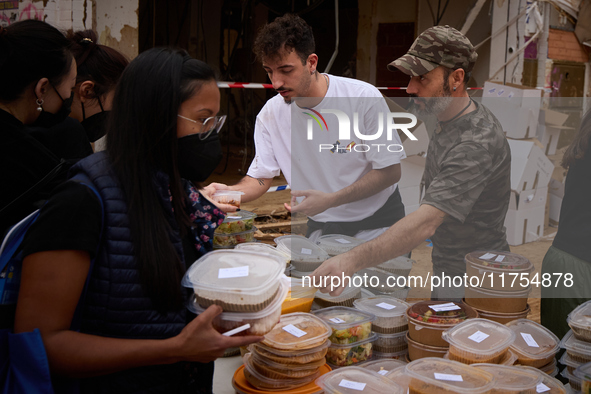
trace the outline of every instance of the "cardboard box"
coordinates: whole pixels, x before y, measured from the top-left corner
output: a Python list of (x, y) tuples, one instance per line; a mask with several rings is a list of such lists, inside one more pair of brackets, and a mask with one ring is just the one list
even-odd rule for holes
[(509, 84), (505, 85), (493, 82), (487, 81), (484, 85), (482, 102), (497, 118), (500, 122), (507, 137), (519, 139), (532, 138), (537, 135), (537, 128), (540, 108), (541, 104), (542, 90), (519, 85)]
[(545, 206), (548, 198), (548, 187), (544, 187), (546, 188), (542, 188), (524, 191), (518, 193), (512, 190), (511, 195), (509, 206), (509, 210), (521, 210), (537, 208), (540, 206)]
[(543, 236), (545, 212), (545, 204), (531, 209), (525, 209), (517, 210), (509, 209), (505, 218), (505, 224), (507, 235), (507, 240), (510, 246), (515, 246), (534, 241)]
[(537, 137), (543, 146), (546, 156), (548, 156), (556, 154), (556, 150), (561, 132), (564, 130), (572, 130), (572, 128), (564, 126), (564, 122), (568, 119), (568, 114), (562, 113), (547, 109), (540, 110)]
[(554, 165), (545, 155), (539, 142), (535, 139), (529, 140), (519, 140), (507, 139), (511, 150), (511, 189), (519, 193), (526, 190), (532, 190), (547, 187), (554, 169)]

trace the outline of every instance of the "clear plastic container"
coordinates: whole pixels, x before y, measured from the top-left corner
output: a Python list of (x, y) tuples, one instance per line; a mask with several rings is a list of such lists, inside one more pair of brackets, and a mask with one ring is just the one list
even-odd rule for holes
[(397, 288), (399, 287), (389, 289), (391, 292), (382, 292), (375, 289), (369, 289), (361, 288), (361, 292), (365, 291), (372, 296), (386, 296), (396, 298), (400, 300), (405, 301), (406, 300), (411, 289), (412, 288), (407, 286), (403, 288)]
[(494, 376), (495, 382), (491, 393), (506, 394), (536, 394), (537, 387), (542, 381), (541, 377), (537, 373), (533, 373), (524, 369), (501, 365), (491, 364), (474, 364), (473, 367), (489, 372)]
[(313, 271), (321, 265), (329, 257), (328, 253), (306, 237), (295, 235), (286, 235), (274, 239), (278, 249), (289, 255), (291, 258), (291, 262), (296, 271), (307, 272)]
[(407, 359), (408, 353), (408, 348), (403, 351), (392, 353), (386, 353), (377, 351), (373, 351), (373, 358), (376, 359), (394, 359), (409, 362), (408, 357)]
[[(500, 365), (513, 366), (517, 360), (517, 356), (510, 350), (508, 350), (505, 354), (505, 356), (494, 365)], [(449, 352), (447, 352), (443, 358), (445, 359), (449, 359)]]
[[(521, 278), (527, 278), (529, 284), (529, 278), (534, 269), (533, 264), (526, 258), (520, 255), (508, 252), (493, 251), (489, 252), (483, 251), (478, 251), (469, 253), (465, 256), (466, 270), (467, 277), (477, 277), (481, 279), (481, 287), (483, 288), (501, 291), (517, 291), (522, 289), (520, 282)], [(519, 280), (513, 281), (514, 274), (518, 274)]]
[(254, 234), (257, 227), (253, 227), (249, 230), (237, 233), (229, 234), (224, 234), (214, 233), (213, 245), (214, 249), (231, 249), (240, 243), (251, 242), (255, 241)]
[(310, 349), (302, 350), (281, 350), (270, 347), (262, 343), (255, 343), (248, 346), (249, 350), (254, 353), (265, 358), (281, 364), (306, 364), (321, 361), (325, 361), (325, 356), (331, 343), (331, 342), (327, 340), (320, 345)]
[(400, 256), (393, 259), (387, 261), (378, 265), (377, 267), (394, 275), (399, 276), (408, 277), (411, 271), (413, 266), (416, 262), (416, 261), (409, 258), (402, 256)]
[(385, 353), (397, 353), (403, 351), (407, 349), (407, 344), (406, 340), (407, 330), (399, 333), (387, 334), (376, 333), (377, 337), (374, 343), (374, 350), (379, 351)]
[(259, 253), (266, 253), (277, 256), (285, 261), (286, 265), (290, 265), (290, 256), (270, 245), (260, 242), (247, 242), (236, 245), (235, 250), (247, 250)]
[(556, 358), (553, 358), (551, 362), (544, 366), (537, 368), (541, 371), (548, 374), (552, 374), (555, 370), (557, 367), (557, 362)]
[(531, 311), (530, 306), (526, 304), (526, 309), (520, 312), (510, 313), (491, 312), (483, 309), (473, 308), (479, 313), (479, 317), (490, 320), (495, 321), (502, 324), (506, 324), (512, 321), (520, 319), (524, 319), (528, 316)]
[(359, 367), (370, 370), (379, 374), (385, 376), (391, 371), (402, 366), (403, 368), (407, 363), (404, 361), (393, 359), (379, 359), (377, 360), (370, 361), (358, 364)]
[(406, 340), (408, 344), (408, 353), (409, 359), (413, 361), (418, 360), (424, 358), (443, 358), (448, 352), (448, 347), (440, 347), (425, 345), (415, 341), (408, 337), (407, 334)]
[(580, 340), (591, 342), (591, 301), (588, 301), (581, 304), (570, 313), (567, 318), (567, 323), (571, 328), (575, 337)]
[(396, 298), (387, 296), (375, 296), (355, 300), (353, 304), (355, 308), (365, 312), (370, 313), (376, 316), (372, 328), (374, 332), (382, 334), (391, 334), (406, 331), (408, 328), (408, 321), (406, 315), (406, 311), (409, 305), (406, 302)]
[(354, 248), (364, 243), (365, 241), (360, 239), (349, 236), (337, 234), (330, 234), (321, 236), (316, 240), (316, 244), (324, 250), (331, 256), (335, 256), (340, 254), (345, 253)]
[(403, 394), (402, 388), (390, 380), (372, 371), (358, 367), (351, 367), (335, 370), (322, 376), (316, 380), (316, 384), (323, 389), (325, 394), (382, 394), (386, 393), (393, 394)]
[(575, 337), (572, 330), (569, 330), (560, 343), (560, 347), (566, 349), (566, 353), (570, 356), (572, 360), (580, 363), (584, 363), (591, 362), (591, 343), (579, 340)]
[(582, 383), (581, 379), (578, 378), (572, 374), (566, 369), (565, 369), (561, 372), (561, 376), (568, 380), (571, 387), (575, 392), (581, 392), (582, 388)]
[(361, 298), (361, 289), (353, 286), (349, 286), (344, 288), (343, 292), (338, 296), (332, 296), (328, 293), (322, 293), (318, 290), (315, 294), (315, 298), (314, 302), (320, 306), (320, 307), (325, 308), (336, 306), (343, 306), (352, 307), (355, 300)]
[(411, 378), (406, 372), (405, 365), (393, 369), (384, 375), (386, 378), (394, 382), (402, 387), (404, 393), (407, 393), (408, 391)]
[(372, 359), (373, 347), (372, 345), (376, 338), (376, 334), (372, 334), (371, 336), (361, 341), (355, 343), (345, 344), (331, 344), (328, 350), (326, 357), (328, 363), (339, 367), (348, 366)]
[(251, 356), (252, 365), (258, 373), (266, 377), (273, 379), (294, 379), (305, 378), (318, 372), (320, 367), (324, 365), (325, 361), (321, 360), (304, 364), (289, 364), (279, 363), (253, 352)]
[(232, 234), (244, 232), (250, 230), (254, 228), (254, 219), (258, 216), (254, 213), (249, 211), (242, 210), (240, 211), (228, 213), (224, 219), (223, 223), (218, 226), (215, 230), (215, 234)]
[(527, 300), (531, 290), (531, 286), (525, 289), (513, 291), (499, 291), (481, 288), (475, 288), (469, 286), (465, 288), (465, 302), (474, 308), (486, 310), (490, 312), (513, 313), (523, 312), (527, 307)]
[(591, 363), (587, 363), (578, 367), (574, 372), (575, 377), (581, 380), (581, 389), (582, 393), (587, 394), (591, 392)]
[[(216, 316), (213, 321), (212, 325), (218, 332), (223, 333), (242, 326), (246, 324), (250, 324), (250, 328), (233, 335), (235, 336), (256, 335), (264, 335), (273, 329), (280, 318), (282, 303), (286, 296), (288, 291), (288, 282), (284, 278), (280, 283), (280, 287), (274, 300), (263, 310), (255, 312), (224, 312)], [(196, 301), (194, 296), (192, 296), (187, 306), (190, 311), (198, 315), (204, 312), (206, 308), (201, 307)]]
[(198, 304), (205, 307), (215, 304), (222, 306), (225, 312), (252, 312), (261, 311), (273, 301), (279, 288), (280, 279), (283, 275), (285, 264), (278, 257), (253, 252), (228, 250), (229, 251), (215, 251), (208, 253), (195, 262), (188, 270), (184, 276), (182, 282), (183, 286), (194, 289)]
[(371, 335), (372, 329), (372, 323), (375, 319), (374, 315), (353, 308), (337, 306), (319, 310), (314, 312), (315, 315), (325, 321), (332, 329), (332, 333), (329, 339), (332, 343), (339, 344), (351, 344), (366, 339)]
[(443, 331), (467, 320), (479, 317), (478, 314), (472, 307), (460, 302), (436, 301), (420, 301), (410, 306), (406, 313), (409, 324), (409, 337), (417, 342), (426, 345), (440, 347), (448, 347), (449, 345), (442, 337)]
[(519, 364), (526, 365), (538, 368), (551, 363), (559, 349), (559, 339), (551, 331), (539, 324), (530, 320), (524, 319), (518, 319), (505, 325), (515, 332), (516, 336), (515, 340), (511, 346), (511, 350), (517, 355)]
[(301, 378), (287, 379), (289, 378), (275, 379), (269, 378), (260, 373), (254, 364), (251, 353), (247, 353), (243, 358), (245, 367), (244, 372), (246, 380), (253, 386), (259, 389), (272, 391), (292, 389), (306, 385), (315, 380), (320, 374), (320, 372)]
[(489, 393), (494, 384), (494, 377), (488, 372), (481, 370), (453, 361), (436, 358), (425, 358), (406, 365), (406, 372), (410, 377), (409, 390), (409, 394), (446, 393), (471, 394)]
[(549, 375), (535, 368), (527, 366), (519, 366), (520, 369), (524, 369), (538, 375), (541, 379), (541, 383), (537, 385), (536, 391), (537, 393), (556, 394), (566, 394), (567, 392), (565, 386), (560, 381)]
[(239, 191), (221, 190), (216, 192), (211, 196), (214, 202), (226, 204), (234, 206), (237, 208), (240, 208), (241, 200), (241, 196), (244, 195), (244, 192)]
[(562, 365), (566, 366), (566, 367), (571, 374), (574, 374), (574, 371), (580, 366), (584, 364), (585, 363), (574, 361), (567, 352), (564, 352), (562, 356), (559, 361)]
[(304, 350), (313, 348), (323, 344), (332, 332), (332, 328), (321, 319), (310, 313), (297, 313), (285, 314), (281, 316), (279, 323), (266, 335), (262, 343), (270, 347), (283, 350)]
[(442, 338), (450, 344), (449, 352), (449, 356), (451, 360), (462, 362), (466, 364), (483, 363), (490, 363), (495, 364), (502, 359), (512, 343), (514, 342), (516, 335), (512, 330), (505, 326), (495, 322), (478, 318), (469, 320), (459, 324), (454, 327), (443, 332)]

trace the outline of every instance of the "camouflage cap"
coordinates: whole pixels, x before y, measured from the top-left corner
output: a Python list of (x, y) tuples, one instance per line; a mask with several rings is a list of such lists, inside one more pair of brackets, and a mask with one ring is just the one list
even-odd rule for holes
[(407, 54), (388, 64), (388, 69), (392, 72), (396, 68), (408, 75), (415, 76), (423, 75), (431, 71), (440, 65), (453, 69), (463, 68), (467, 73), (472, 70), (478, 56), (471, 42), (459, 31), (447, 25), (443, 26), (435, 26), (426, 30), (417, 37)]

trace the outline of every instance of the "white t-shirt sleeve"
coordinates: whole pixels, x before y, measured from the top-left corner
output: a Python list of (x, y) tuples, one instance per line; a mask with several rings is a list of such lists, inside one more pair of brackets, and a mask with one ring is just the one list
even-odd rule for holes
[(268, 179), (280, 175), (280, 167), (277, 161), (269, 132), (263, 123), (258, 117), (255, 124), (254, 140), (255, 142), (255, 157), (252, 162), (247, 173), (248, 176), (257, 179)]

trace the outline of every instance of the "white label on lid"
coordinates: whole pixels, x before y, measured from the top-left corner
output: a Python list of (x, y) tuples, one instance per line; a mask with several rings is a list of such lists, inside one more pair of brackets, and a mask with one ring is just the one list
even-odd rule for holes
[(242, 267), (224, 268), (219, 269), (218, 278), (221, 279), (229, 278), (246, 277), (249, 275), (249, 266), (240, 266)]
[(311, 255), (312, 254), (312, 250), (311, 249), (303, 248), (301, 250), (301, 254)]
[(480, 343), (484, 340), (489, 337), (489, 335), (485, 333), (478, 331), (467, 338), (475, 342)]
[(491, 259), (496, 256), (496, 254), (488, 253), (485, 254), (479, 257), (481, 259), (487, 260)]
[(344, 323), (346, 323), (346, 321), (339, 318), (333, 318), (329, 319), (331, 322), (339, 324)]
[(439, 312), (455, 310), (461, 309), (462, 308), (452, 302), (448, 303), (435, 305), (431, 305), (428, 307), (434, 310), (434, 311)]
[(301, 330), (291, 324), (284, 326), (283, 329), (284, 330), (289, 333), (299, 338), (307, 334), (307, 332)]
[(541, 383), (537, 385), (536, 388), (537, 393), (541, 393), (546, 392), (551, 390), (550, 388), (542, 383)]
[(532, 336), (531, 334), (525, 333), (520, 333), (524, 340), (527, 344), (528, 346), (533, 347), (539, 348), (539, 346)]
[(455, 381), (459, 382), (463, 381), (462, 377), (461, 375), (445, 374), (438, 373), (434, 373), (435, 378), (438, 380)]
[(338, 238), (334, 240), (342, 244), (350, 244), (351, 242), (345, 239), (339, 238)]
[(378, 374), (385, 376), (389, 371), (387, 370), (382, 370), (378, 371)]
[(496, 257), (495, 261), (498, 262), (502, 262), (504, 260), (505, 256), (506, 255), (500, 255)]
[(234, 215), (232, 216), (233, 215), (230, 215), (226, 216), (226, 219), (241, 219), (241, 216)]
[(343, 378), (339, 384), (340, 387), (343, 387), (352, 389), (360, 391), (363, 391), (366, 385), (366, 383), (357, 382), (349, 381), (344, 379)]
[(395, 308), (396, 308), (396, 306), (389, 304), (385, 302), (383, 302), (378, 304), (375, 306), (382, 308), (382, 309), (391, 310)]

